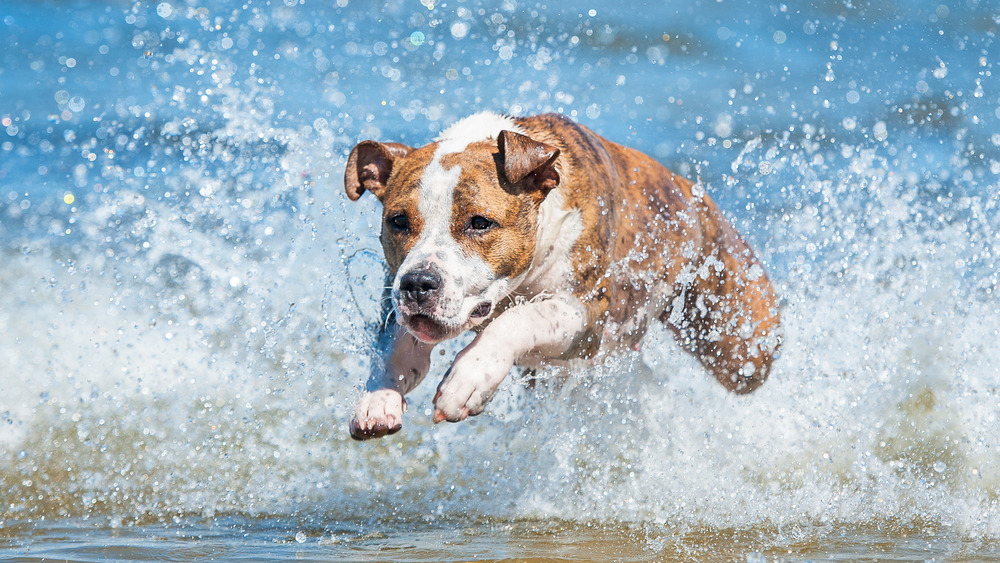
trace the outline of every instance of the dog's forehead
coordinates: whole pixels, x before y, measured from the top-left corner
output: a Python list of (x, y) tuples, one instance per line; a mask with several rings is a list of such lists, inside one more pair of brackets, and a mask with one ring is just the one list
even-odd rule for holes
[(415, 150), (399, 161), (393, 169), (389, 179), (386, 194), (387, 201), (398, 198), (409, 198), (415, 190), (419, 188), (420, 183), (425, 171), (434, 158), (435, 154), (435, 146), (431, 144)]
[(453, 199), (456, 191), (481, 193), (497, 191), (503, 194), (500, 186), (496, 158), (497, 154), (496, 141), (489, 139), (468, 144), (460, 152), (442, 153), (447, 147), (435, 142), (416, 150), (401, 161), (392, 174), (384, 203), (387, 207), (416, 204), (417, 200), (431, 199), (445, 203)]
[(502, 130), (522, 132), (518, 122), (509, 116), (484, 111), (459, 120), (447, 128), (431, 143), (412, 152), (399, 163), (392, 173), (390, 179), (389, 198), (400, 197), (411, 198), (414, 190), (425, 192), (420, 198), (450, 198), (458, 183), (497, 184), (496, 164), (497, 140)]
[(474, 180), (490, 180), (497, 177), (497, 165), (496, 158), (498, 153), (496, 141), (492, 139), (467, 144), (462, 151), (439, 155), (441, 166), (445, 169), (451, 169), (457, 166), (461, 169), (460, 178), (465, 181)]

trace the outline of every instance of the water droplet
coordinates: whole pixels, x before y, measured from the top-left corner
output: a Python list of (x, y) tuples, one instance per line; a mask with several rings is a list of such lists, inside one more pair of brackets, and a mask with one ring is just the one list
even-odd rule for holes
[(940, 61), (938, 67), (933, 72), (934, 78), (942, 79), (946, 77), (948, 73), (948, 69), (943, 61)]
[(171, 4), (167, 2), (162, 2), (157, 6), (156, 11), (159, 16), (163, 18), (169, 18), (173, 12), (173, 8)]
[(888, 135), (887, 126), (885, 122), (879, 120), (873, 127), (873, 133), (876, 140), (880, 141), (884, 141)]
[(454, 39), (461, 39), (465, 37), (468, 33), (469, 29), (469, 23), (459, 21), (452, 24), (450, 28), (450, 32)]
[(307, 538), (306, 534), (302, 531), (298, 531), (295, 535), (295, 541), (298, 543), (302, 543), (306, 542)]
[(832, 68), (832, 64), (827, 62), (827, 71), (823, 79), (827, 82), (831, 82), (835, 80), (836, 76)]
[(934, 471), (938, 472), (939, 473), (943, 473), (947, 468), (946, 464), (942, 461), (937, 461), (933, 466)]

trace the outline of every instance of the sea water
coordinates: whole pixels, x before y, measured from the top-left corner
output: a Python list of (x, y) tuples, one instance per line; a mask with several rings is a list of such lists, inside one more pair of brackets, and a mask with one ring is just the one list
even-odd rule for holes
[[(899, 3), (834, 0), (807, 3), (722, 0), (590, 3), (348, 0), (97, 2), (8, 0), (0, 4), (0, 557), (72, 560), (331, 559), (431, 560), (529, 558), (649, 560), (1000, 560), (1000, 350), (1000, 67), (1000, 6), (984, 1)], [(430, 423), (432, 389), (463, 342), (441, 346), (426, 384), (411, 395), (403, 432), (377, 442), (353, 443), (345, 425), (368, 371), (385, 270), (377, 237), (381, 211), (373, 197), (351, 204), (343, 194), (343, 164), (353, 143), (368, 138), (422, 145), (463, 115), (486, 109), (519, 115), (559, 111), (618, 143), (636, 147), (703, 185), (757, 250), (781, 294), (785, 341), (768, 383), (748, 397), (728, 394), (660, 328), (653, 328), (641, 352), (612, 359), (562, 380), (544, 372), (534, 387), (513, 373), (483, 415), (456, 425)]]

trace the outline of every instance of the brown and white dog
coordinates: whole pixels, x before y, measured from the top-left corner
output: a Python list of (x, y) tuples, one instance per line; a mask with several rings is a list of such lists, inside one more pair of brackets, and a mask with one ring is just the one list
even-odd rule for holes
[(472, 115), (447, 128), (435, 141), (421, 148), (364, 140), (351, 150), (345, 173), (346, 194), (353, 201), (370, 190), (384, 205), (381, 240), (390, 272), (390, 298), (396, 321), (382, 328), (383, 365), (376, 367), (350, 422), (351, 436), (361, 440), (398, 432), (406, 406), (404, 395), (418, 385), (427, 373), (434, 345), (472, 329), (479, 334), (456, 357), (435, 394), (433, 421), (459, 421), (481, 412), (511, 368), (589, 358), (638, 345), (652, 318), (668, 323), (677, 338), (726, 388), (737, 393), (749, 393), (765, 381), (779, 342), (779, 308), (772, 285), (757, 258), (701, 187), (671, 173), (648, 156), (606, 140), (567, 118), (554, 114), (515, 118), (486, 112)]

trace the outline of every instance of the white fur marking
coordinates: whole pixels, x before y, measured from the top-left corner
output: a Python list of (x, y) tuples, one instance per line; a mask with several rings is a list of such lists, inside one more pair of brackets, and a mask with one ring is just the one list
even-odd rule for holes
[(469, 144), (497, 137), (503, 129), (520, 131), (512, 118), (491, 112), (485, 111), (464, 118), (445, 129), (435, 140), (439, 145), (421, 180), (419, 209), (421, 214), (435, 235), (449, 232), (453, 194), (461, 172), (460, 165), (446, 171), (441, 164), (441, 158), (446, 155), (463, 151)]
[(567, 210), (564, 206), (564, 198), (558, 187), (548, 194), (539, 209), (537, 239), (535, 253), (521, 289), (530, 297), (553, 287), (564, 287), (573, 275), (574, 267), (570, 253), (573, 247), (583, 230), (582, 218), (578, 209)]
[(522, 131), (511, 117), (502, 115), (493, 112), (485, 111), (464, 118), (446, 128), (435, 140), (440, 143), (435, 155), (435, 160), (444, 155), (462, 151), (470, 144), (474, 142), (497, 138), (502, 130), (507, 130), (522, 133)]
[(461, 173), (461, 166), (455, 166), (447, 170), (440, 164), (440, 148), (426, 169), (420, 181), (420, 187), (418, 209), (424, 221), (424, 228), (416, 247), (420, 247), (424, 241), (431, 240), (436, 242), (450, 235), (450, 228), (454, 190), (458, 183)]
[(441, 158), (445, 155), (463, 151), (470, 143), (496, 138), (504, 129), (520, 132), (519, 128), (511, 117), (485, 111), (464, 118), (445, 129), (435, 140), (439, 145), (421, 180), (419, 209), (429, 228), (433, 219), (435, 235), (439, 232), (441, 225), (438, 220), (444, 220), (444, 232), (448, 233), (454, 191), (461, 173), (460, 165), (446, 171), (441, 164)]

